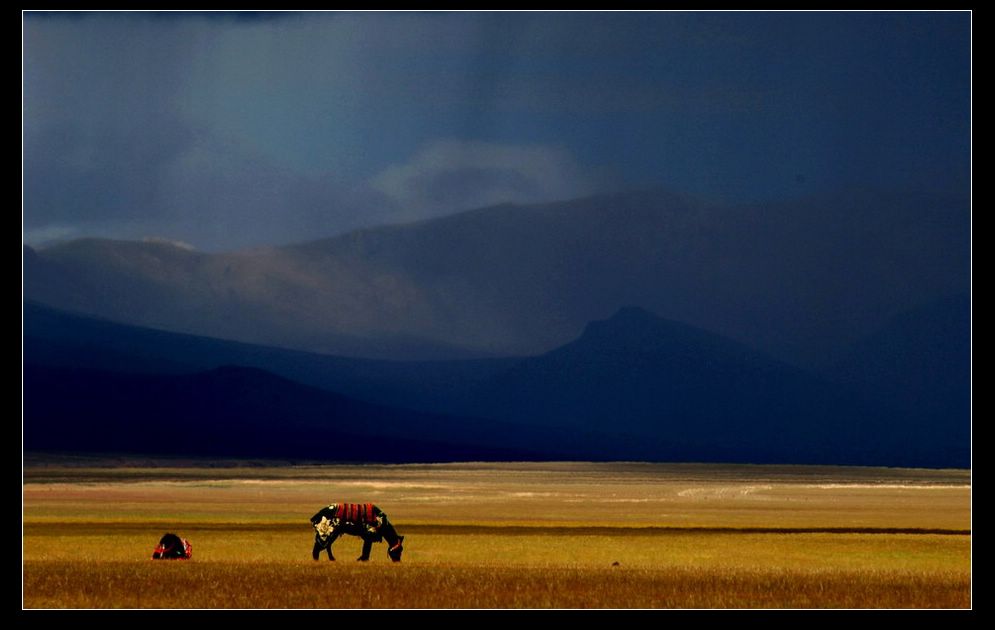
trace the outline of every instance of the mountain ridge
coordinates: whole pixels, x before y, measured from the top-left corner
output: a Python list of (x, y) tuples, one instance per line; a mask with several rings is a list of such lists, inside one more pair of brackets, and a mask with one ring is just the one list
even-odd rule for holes
[[(607, 320), (590, 323), (575, 341), (542, 355), (512, 359), (403, 363), (321, 356), (132, 328), (59, 313), (31, 304), (26, 306), (25, 360), (71, 369), (97, 368), (152, 373), (198, 373), (232, 363), (256, 367), (314, 387), (369, 403), (403, 409), (405, 413), (474, 419), (473, 424), (492, 428), (475, 437), (503, 447), (570, 454), (583, 459), (637, 459), (655, 461), (743, 461), (757, 463), (837, 463), (936, 466), (965, 465), (970, 441), (962, 439), (962, 425), (969, 426), (969, 415), (957, 413), (950, 417), (904, 416), (851, 386), (836, 385), (732, 340), (634, 308), (623, 309)], [(411, 428), (408, 437), (473, 437), (470, 424), (453, 422)]]
[(191, 252), (159, 243), (124, 244), (108, 241), (25, 252), (25, 297), (57, 307), (170, 330), (324, 353), (410, 359), (532, 355), (552, 349), (574, 339), (589, 321), (606, 317), (625, 304), (639, 304), (676, 321), (687, 321), (757, 347), (784, 360), (809, 364), (871, 332), (889, 317), (941, 295), (969, 290), (969, 202), (955, 198), (857, 193), (796, 202), (727, 206), (700, 203), (681, 196), (655, 192), (603, 195), (549, 204), (494, 206), (414, 223), (373, 228), (300, 244), (217, 254)]

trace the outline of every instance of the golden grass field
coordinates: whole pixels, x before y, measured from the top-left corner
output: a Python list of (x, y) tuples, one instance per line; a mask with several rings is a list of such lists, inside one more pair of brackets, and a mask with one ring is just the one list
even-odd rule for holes
[[(73, 459), (25, 462), (23, 490), (23, 608), (32, 608), (758, 608), (965, 608), (971, 606), (970, 471), (815, 467), (563, 463), (327, 466), (170, 466), (145, 462), (141, 467)], [(347, 536), (334, 543), (336, 562), (311, 560), (311, 513), (332, 502), (376, 502), (406, 538), (403, 562), (390, 563), (384, 544), (375, 545), (371, 563), (355, 563), (362, 542)], [(191, 561), (154, 562), (148, 559), (161, 534), (176, 531), (194, 545)]]

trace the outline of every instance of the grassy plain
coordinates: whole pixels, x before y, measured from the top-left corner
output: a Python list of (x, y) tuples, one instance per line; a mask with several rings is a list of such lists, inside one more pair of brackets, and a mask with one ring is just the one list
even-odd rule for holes
[[(75, 460), (27, 461), (24, 471), (23, 600), (24, 608), (339, 608), (574, 607), (645, 608), (970, 607), (971, 598), (970, 472), (855, 468), (564, 463), (371, 466), (205, 466)], [(383, 545), (376, 545), (371, 563), (356, 563), (361, 541), (346, 536), (335, 544), (337, 563), (311, 561), (310, 514), (333, 501), (374, 502), (384, 509), (406, 539), (403, 563), (390, 564)], [(193, 542), (193, 560), (186, 562), (150, 562), (151, 549), (165, 531), (175, 531)]]

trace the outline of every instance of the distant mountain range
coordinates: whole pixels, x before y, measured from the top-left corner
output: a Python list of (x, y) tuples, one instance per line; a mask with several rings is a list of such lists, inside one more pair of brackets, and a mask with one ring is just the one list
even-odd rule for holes
[(872, 398), (896, 411), (903, 420), (903, 425), (913, 432), (932, 431), (937, 444), (968, 444), (970, 440), (971, 402), (972, 384), (971, 301), (968, 295), (956, 295), (935, 301), (892, 318), (884, 327), (854, 344), (824, 372), (835, 381), (854, 387), (867, 398)]
[(24, 443), (26, 449), (281, 457), (360, 461), (442, 461), (460, 459), (566, 459), (970, 466), (971, 410), (970, 199), (855, 192), (781, 203), (722, 206), (657, 191), (602, 196), (535, 206), (502, 205), (416, 223), (372, 229), (297, 245), (212, 254), (158, 241), (131, 242), (89, 239), (24, 251)]
[(970, 291), (970, 202), (968, 198), (852, 192), (790, 202), (733, 206), (709, 204), (658, 191), (611, 195), (533, 206), (502, 205), (411, 224), (370, 229), (298, 245), (214, 254), (193, 251), (164, 242), (132, 242), (86, 239), (24, 252), (24, 297), (30, 301), (130, 324), (258, 344), (348, 356), (416, 360), (539, 355), (574, 340), (589, 322), (606, 318), (625, 305), (638, 305), (671, 320), (688, 322), (805, 368), (842, 359), (848, 347), (886, 325), (890, 318), (948, 296)]
[(51, 367), (27, 363), (24, 372), (25, 419), (24, 444), (29, 451), (118, 452), (165, 455), (291, 458), (327, 461), (422, 462), (485, 460), (537, 460), (554, 458), (553, 452), (469, 444), (437, 434), (450, 420), (426, 414), (372, 405), (301, 385), (253, 368), (225, 367), (194, 374), (151, 375)]
[[(26, 303), (24, 315), (25, 395), (24, 402), (25, 448), (152, 452), (156, 427), (184, 428), (197, 445), (176, 444), (176, 454), (216, 454), (394, 461), (529, 458), (812, 463), (966, 467), (970, 465), (969, 354), (965, 365), (963, 323), (970, 315), (967, 298), (946, 300), (906, 314), (852, 348), (844, 359), (820, 375), (791, 366), (742, 344), (701, 329), (660, 318), (641, 308), (622, 308), (610, 318), (590, 323), (579, 337), (557, 349), (531, 357), (450, 361), (396, 362), (334, 357), (132, 327)], [(922, 353), (920, 362), (901, 361), (901, 349), (924, 339), (950, 339), (949, 352)], [(902, 383), (923, 383), (919, 374), (948, 375), (937, 387), (917, 387), (911, 400)], [(854, 368), (865, 354), (885, 364), (866, 373)]]

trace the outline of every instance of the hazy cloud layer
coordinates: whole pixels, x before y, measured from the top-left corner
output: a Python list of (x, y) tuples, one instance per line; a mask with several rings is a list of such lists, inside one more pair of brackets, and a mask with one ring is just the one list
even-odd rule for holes
[(25, 238), (29, 243), (81, 235), (105, 235), (129, 238), (156, 236), (190, 241), (202, 247), (221, 248), (280, 243), (329, 234), (390, 218), (391, 204), (370, 188), (337, 180), (332, 172), (323, 177), (293, 170), (232, 139), (223, 139), (175, 120), (160, 118), (134, 134), (105, 133), (87, 136), (51, 127), (25, 144)]
[(595, 191), (599, 186), (565, 150), (538, 145), (512, 146), (481, 142), (463, 142), (455, 140), (433, 142), (417, 153), (407, 162), (389, 167), (372, 179), (372, 185), (413, 217), (436, 215), (462, 209), (476, 208), (506, 202), (531, 203), (576, 197)]

